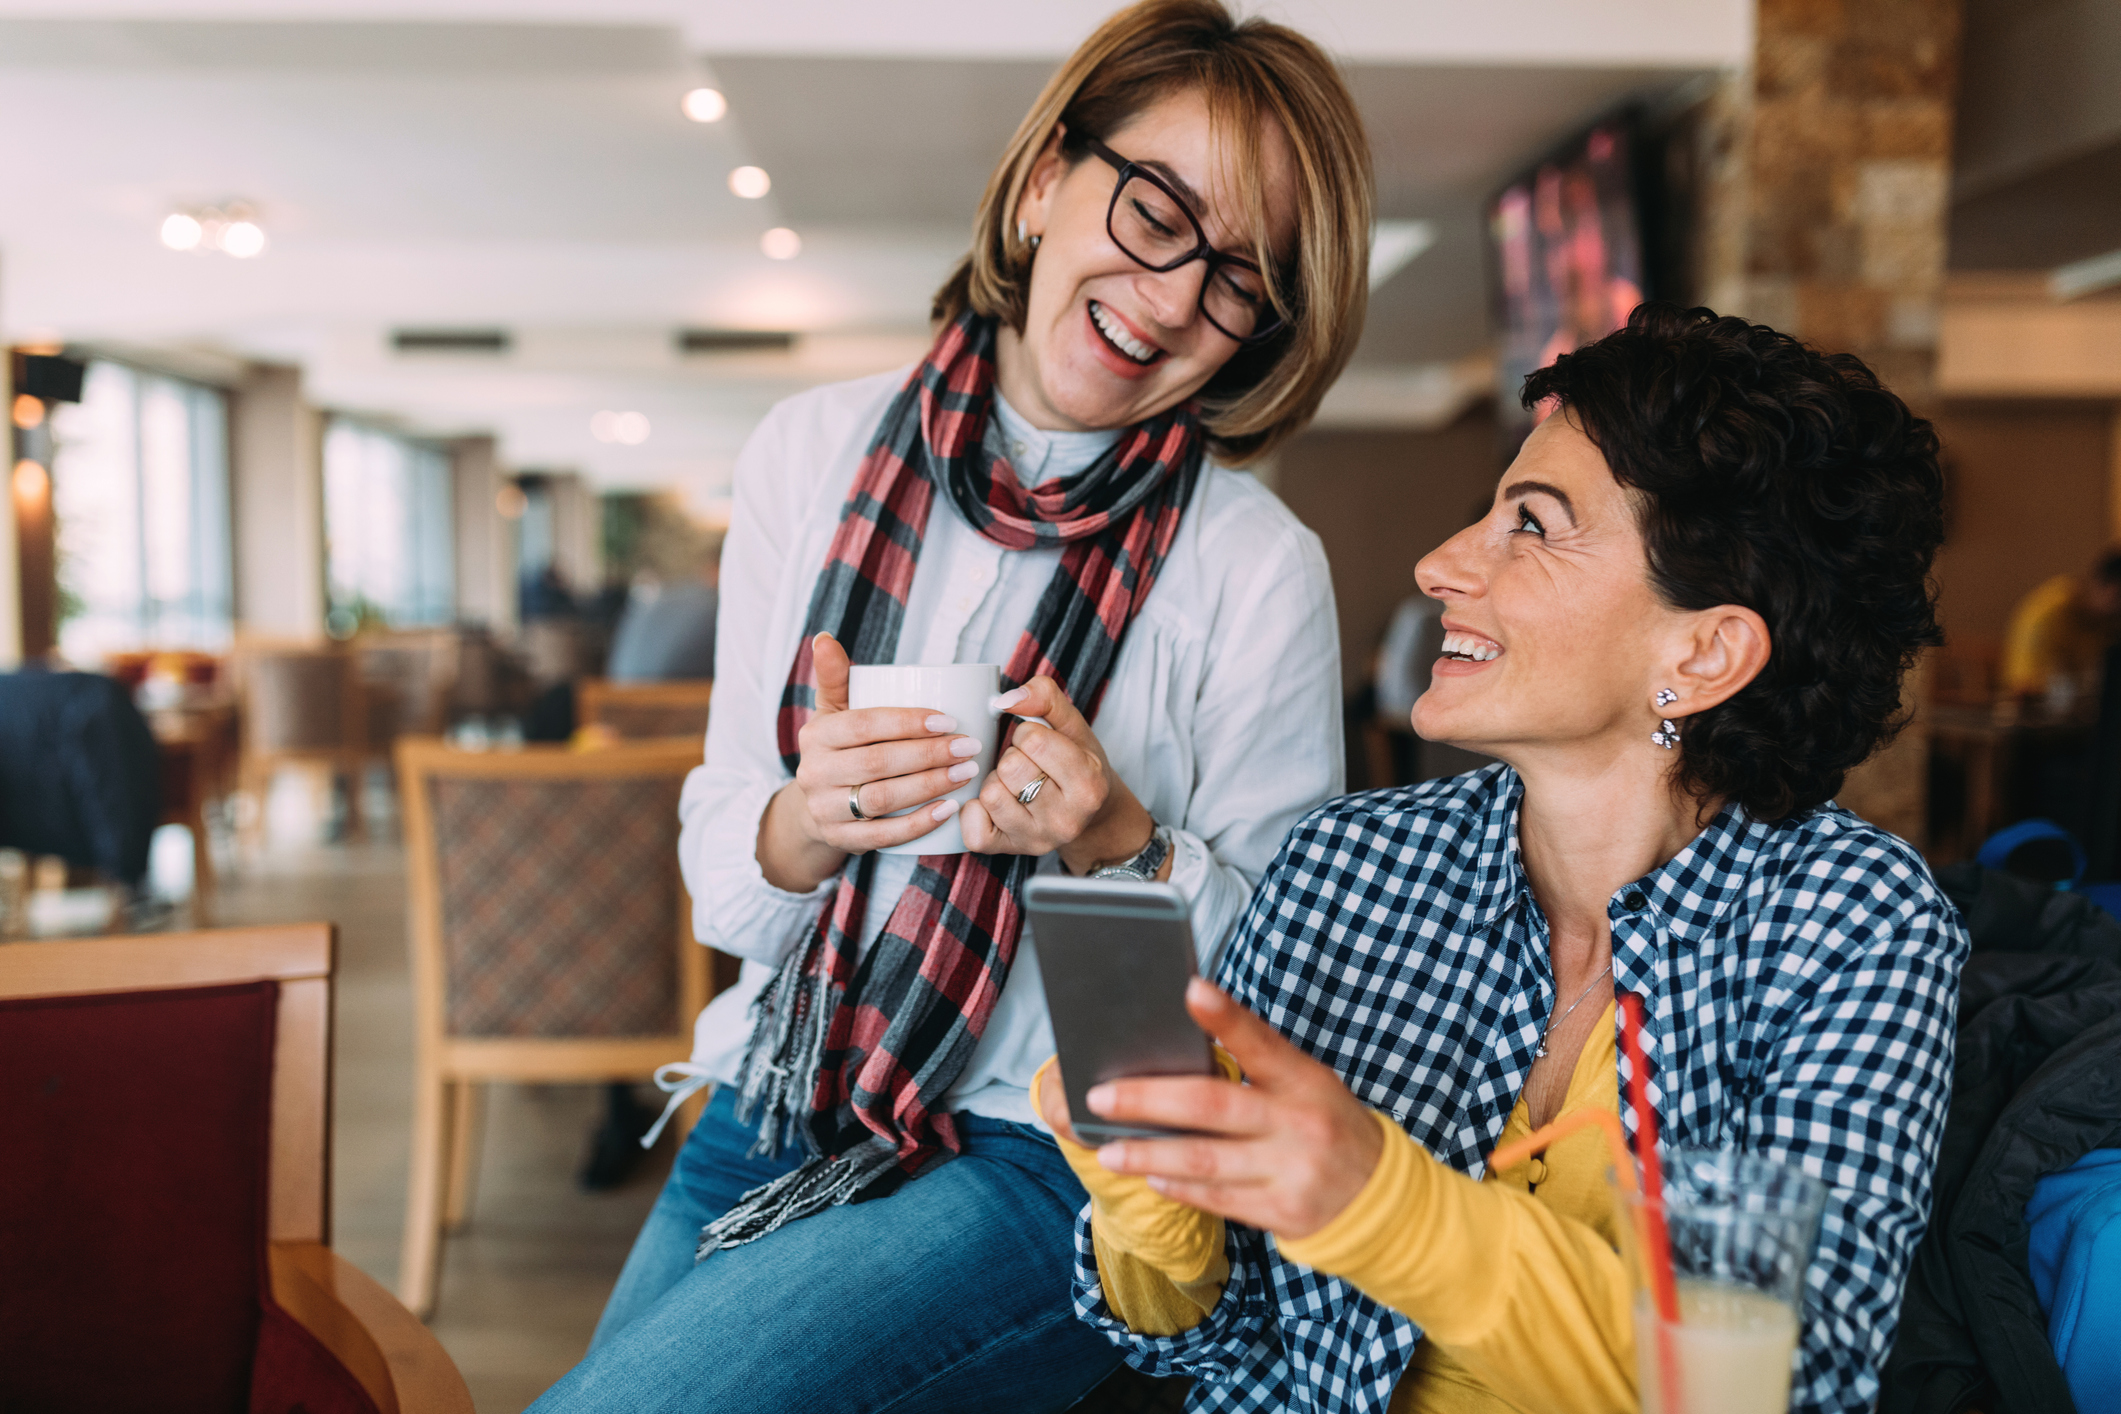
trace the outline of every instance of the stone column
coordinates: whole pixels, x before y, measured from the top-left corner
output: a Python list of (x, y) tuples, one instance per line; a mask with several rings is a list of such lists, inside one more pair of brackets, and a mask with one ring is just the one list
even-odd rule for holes
[(497, 461), (495, 438), (483, 436), (459, 439), (453, 445), (455, 571), (457, 616), (460, 621), (483, 623), (504, 638), (513, 633), (516, 615), (515, 577), (505, 521), (498, 505), (505, 484)]
[(326, 614), (321, 419), (303, 400), (301, 372), (298, 368), (260, 365), (233, 391), (231, 401), (231, 466), (236, 616), (239, 632), (271, 638), (313, 641), (323, 637)]
[[(1700, 209), (1694, 234), (1700, 299), (1719, 311), (1753, 318), (1829, 351), (1856, 353), (1920, 412), (1935, 401), (1938, 326), (1943, 287), (1962, 0), (1757, 0), (1754, 67), (1730, 80), (1703, 105), (1697, 129)], [(1839, 798), (1848, 808), (1920, 845), (1925, 833), (1927, 739), (1918, 719), (1892, 746), (1853, 773)], [(1910, 700), (1919, 700), (1919, 671), (1909, 683)]]

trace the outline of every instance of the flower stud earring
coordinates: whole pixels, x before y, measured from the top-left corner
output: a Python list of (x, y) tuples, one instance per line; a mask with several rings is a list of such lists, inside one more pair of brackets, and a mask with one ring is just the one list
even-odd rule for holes
[[(1650, 738), (1653, 744), (1668, 751), (1676, 748), (1680, 741), (1677, 725), (1670, 719), (1663, 718), (1659, 729), (1652, 732)], [(1678, 701), (1678, 693), (1668, 688), (1661, 688), (1654, 694), (1653, 705), (1660, 710)]]

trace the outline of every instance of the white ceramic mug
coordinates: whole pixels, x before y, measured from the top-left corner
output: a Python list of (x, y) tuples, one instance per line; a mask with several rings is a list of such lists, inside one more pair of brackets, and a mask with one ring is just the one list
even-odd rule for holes
[[(996, 664), (854, 665), (849, 670), (849, 708), (908, 707), (943, 713), (956, 719), (958, 733), (974, 737), (980, 744), (975, 777), (947, 795), (962, 807), (976, 798), (987, 776), (994, 771), (998, 757), (999, 715), (989, 705), (999, 691), (1000, 666)], [(901, 855), (942, 855), (966, 853), (958, 813), (954, 813), (930, 831), (914, 840), (880, 849), (879, 853)], [(933, 808), (933, 801), (896, 813), (900, 815)]]

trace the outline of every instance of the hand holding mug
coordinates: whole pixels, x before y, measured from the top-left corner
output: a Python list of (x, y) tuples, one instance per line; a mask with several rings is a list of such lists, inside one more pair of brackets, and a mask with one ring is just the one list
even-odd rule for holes
[(1052, 678), (1042, 675), (995, 700), (996, 709), (1023, 718), (977, 799), (965, 805), (959, 822), (967, 848), (975, 852), (1041, 855), (1058, 849), (1069, 871), (1081, 875), (1101, 863), (1131, 858), (1147, 844), (1156, 822), (1114, 770), (1089, 723)]
[[(955, 718), (923, 708), (848, 708), (849, 662), (844, 648), (829, 634), (819, 633), (811, 643), (817, 707), (798, 735), (800, 760), (795, 779), (782, 793), (794, 792), (803, 808), (794, 816), (806, 840), (846, 856), (908, 842), (928, 833), (958, 808), (955, 802), (943, 798), (978, 775), (980, 740), (962, 732)], [(929, 802), (937, 804), (896, 818), (885, 818)]]

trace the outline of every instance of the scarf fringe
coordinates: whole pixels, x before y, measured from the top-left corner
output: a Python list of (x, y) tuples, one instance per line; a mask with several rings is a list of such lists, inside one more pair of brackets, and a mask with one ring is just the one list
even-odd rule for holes
[(737, 1205), (702, 1229), (695, 1262), (706, 1260), (714, 1251), (759, 1240), (788, 1224), (853, 1199), (878, 1178), (896, 1168), (897, 1154), (893, 1146), (877, 1136), (836, 1158), (815, 1155), (798, 1168), (744, 1194)]
[(812, 1096), (805, 1087), (813, 1087), (821, 1067), (827, 1029), (841, 1001), (842, 990), (814, 966), (815, 954), (827, 943), (814, 931), (804, 946), (793, 950), (753, 1003), (754, 1028), (738, 1078), (737, 1120), (747, 1124), (757, 1115), (758, 1135), (747, 1156), (767, 1157), (799, 1142), (812, 1159), (823, 1156), (807, 1121), (812, 1109)]

